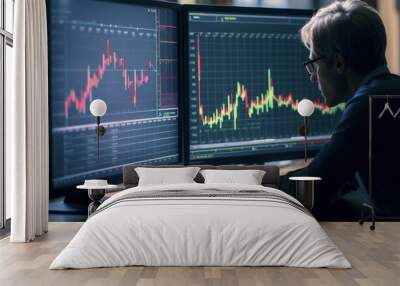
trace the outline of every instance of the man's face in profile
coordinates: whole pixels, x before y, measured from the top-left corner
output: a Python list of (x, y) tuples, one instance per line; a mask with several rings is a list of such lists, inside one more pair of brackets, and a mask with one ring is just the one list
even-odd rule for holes
[(310, 76), (310, 80), (317, 83), (322, 96), (324, 97), (326, 103), (330, 108), (340, 103), (340, 94), (342, 85), (340, 77), (336, 73), (333, 63), (328, 63), (327, 58), (316, 54), (310, 49), (310, 60), (321, 58), (313, 62), (313, 72)]
[(327, 96), (326, 78), (325, 74), (326, 70), (326, 66), (323, 65), (323, 58), (310, 50), (310, 55), (309, 57), (310, 61), (313, 61), (312, 65), (313, 65), (312, 69), (313, 71), (310, 75), (310, 80), (317, 83), (319, 91), (321, 92), (321, 94), (324, 98), (326, 103), (328, 104), (329, 99), (328, 101), (329, 96)]

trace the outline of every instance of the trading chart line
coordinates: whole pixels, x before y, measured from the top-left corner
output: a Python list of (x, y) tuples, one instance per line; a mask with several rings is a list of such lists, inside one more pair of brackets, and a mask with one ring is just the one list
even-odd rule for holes
[[(255, 115), (259, 115), (273, 110), (275, 106), (288, 108), (293, 111), (297, 111), (298, 100), (293, 98), (292, 92), (289, 92), (287, 96), (281, 95), (276, 95), (275, 92), (270, 69), (267, 70), (267, 88), (265, 92), (251, 99), (250, 99), (247, 88), (239, 81), (237, 81), (235, 94), (228, 94), (225, 102), (210, 115), (206, 115), (204, 106), (201, 100), (201, 76), (202, 72), (200, 44), (199, 35), (197, 35), (197, 77), (198, 111), (202, 124), (210, 128), (215, 127), (222, 128), (222, 125), (225, 120), (233, 120), (233, 127), (235, 131), (237, 129), (238, 111), (240, 103), (244, 103), (246, 113), (248, 118), (251, 118)], [(315, 108), (323, 114), (332, 115), (344, 109), (345, 104), (340, 104), (331, 108), (317, 99), (313, 101)]]
[(148, 83), (151, 78), (151, 72), (156, 72), (150, 60), (148, 63), (147, 69), (132, 69), (133, 74), (132, 78), (128, 69), (127, 70), (125, 57), (118, 56), (116, 52), (111, 50), (109, 40), (106, 40), (105, 53), (102, 54), (102, 63), (97, 68), (96, 72), (91, 72), (90, 66), (87, 67), (86, 82), (85, 87), (80, 92), (79, 96), (77, 96), (75, 90), (70, 91), (64, 103), (64, 115), (67, 120), (69, 115), (69, 111), (71, 104), (79, 113), (86, 113), (87, 100), (92, 101), (93, 99), (93, 90), (99, 86), (107, 69), (111, 65), (113, 65), (114, 70), (120, 70), (125, 90), (130, 90), (132, 104), (136, 107), (137, 99), (137, 92), (138, 88)]

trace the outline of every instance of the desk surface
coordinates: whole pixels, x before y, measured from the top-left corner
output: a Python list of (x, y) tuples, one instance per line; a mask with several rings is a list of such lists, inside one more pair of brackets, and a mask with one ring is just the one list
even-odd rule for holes
[(310, 159), (306, 164), (303, 159), (298, 161), (294, 161), (294, 162), (287, 165), (281, 166), (280, 169), (280, 176), (286, 175), (287, 173), (298, 170), (302, 169), (307, 166), (310, 162)]

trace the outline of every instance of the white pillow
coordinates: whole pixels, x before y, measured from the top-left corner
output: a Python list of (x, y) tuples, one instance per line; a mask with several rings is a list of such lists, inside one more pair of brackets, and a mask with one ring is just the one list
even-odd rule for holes
[(193, 179), (195, 178), (197, 174), (200, 169), (199, 167), (192, 167), (170, 168), (152, 168), (138, 167), (134, 169), (138, 175), (139, 179), (138, 186), (157, 185), (174, 184), (195, 183)]
[(257, 185), (261, 185), (262, 179), (266, 172), (261, 170), (203, 170), (200, 172), (205, 179), (205, 183), (229, 183), (242, 184)]

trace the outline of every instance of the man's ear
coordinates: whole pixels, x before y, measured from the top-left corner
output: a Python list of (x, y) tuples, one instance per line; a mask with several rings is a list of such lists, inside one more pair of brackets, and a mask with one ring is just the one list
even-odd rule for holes
[(339, 53), (335, 53), (334, 60), (334, 65), (336, 72), (340, 75), (342, 75), (344, 72), (346, 63), (344, 57)]

